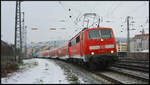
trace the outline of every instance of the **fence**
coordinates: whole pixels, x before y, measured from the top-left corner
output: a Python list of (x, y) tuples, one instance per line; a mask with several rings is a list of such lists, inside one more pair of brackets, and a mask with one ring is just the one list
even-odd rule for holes
[(145, 53), (139, 52), (137, 53), (132, 53), (128, 54), (128, 57), (133, 58), (139, 60), (149, 60), (149, 52)]
[[(5, 42), (1, 40), (1, 72), (2, 76), (6, 75), (8, 73), (16, 70), (17, 68), (18, 70), (18, 62), (16, 62), (16, 60), (14, 56), (14, 46), (6, 43), (7, 42)], [(20, 51), (17, 51), (17, 55), (19, 52)]]

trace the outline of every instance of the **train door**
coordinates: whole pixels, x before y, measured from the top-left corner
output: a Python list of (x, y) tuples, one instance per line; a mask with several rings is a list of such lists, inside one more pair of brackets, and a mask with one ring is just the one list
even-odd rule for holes
[(79, 33), (76, 38), (75, 50), (76, 48), (75, 54), (80, 56), (81, 54), (81, 49), (80, 45), (81, 41), (79, 40), (81, 40), (80, 35), (80, 33)]
[(71, 42), (69, 40), (68, 46), (67, 50), (68, 48), (68, 55), (70, 58), (70, 52)]
[(83, 32), (81, 32), (80, 36), (81, 34), (80, 38), (81, 36), (80, 41), (80, 53), (82, 57), (83, 53)]
[(66, 51), (65, 56), (67, 56), (67, 48), (65, 48)]

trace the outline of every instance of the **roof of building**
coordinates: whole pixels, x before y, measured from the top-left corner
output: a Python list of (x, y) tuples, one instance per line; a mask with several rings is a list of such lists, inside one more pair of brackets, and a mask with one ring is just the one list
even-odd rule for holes
[(150, 35), (148, 34), (139, 34), (135, 35), (136, 38), (140, 37), (143, 36), (141, 37), (146, 37)]
[(132, 38), (131, 41), (137, 39), (141, 38), (139, 39), (145, 39), (150, 36), (148, 35), (150, 34), (136, 34), (138, 35), (134, 35), (136, 36)]

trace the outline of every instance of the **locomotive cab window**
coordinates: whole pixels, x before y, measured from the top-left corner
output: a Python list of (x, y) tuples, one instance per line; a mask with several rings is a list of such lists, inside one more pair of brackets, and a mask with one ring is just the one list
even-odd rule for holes
[(101, 30), (101, 38), (111, 38), (112, 36), (111, 31), (109, 30)]
[(105, 38), (111, 38), (112, 36), (112, 34), (110, 30), (103, 29), (101, 30), (89, 30), (88, 33), (88, 38), (91, 39)]
[(76, 43), (76, 39), (72, 39), (74, 40), (71, 40), (71, 46), (75, 45)]

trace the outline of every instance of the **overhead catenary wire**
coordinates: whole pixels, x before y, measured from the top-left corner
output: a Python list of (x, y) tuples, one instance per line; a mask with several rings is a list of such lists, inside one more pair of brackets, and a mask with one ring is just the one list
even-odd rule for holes
[[(133, 20), (132, 21), (131, 20), (129, 25), (130, 25), (130, 29), (129, 29), (130, 31), (135, 31), (133, 32), (134, 35), (138, 33), (141, 33), (143, 30), (147, 30), (146, 27), (144, 27), (146, 23), (148, 23), (148, 19), (146, 19), (146, 22), (144, 24), (137, 24), (135, 22), (134, 23), (132, 23), (133, 22)], [(126, 29), (123, 29), (121, 32), (124, 30), (124, 31), (126, 31)], [(134, 19), (134, 17), (132, 17), (131, 19)], [(121, 25), (122, 28), (124, 25)], [(132, 24), (131, 23), (132, 23)]]
[[(111, 17), (107, 15), (111, 14), (111, 15), (115, 12), (113, 11), (117, 11), (115, 10), (120, 7), (121, 3), (121, 2), (117, 5), (115, 6), (117, 7), (113, 7), (111, 12), (108, 11), (106, 15), (104, 15), (110, 19), (115, 18), (122, 18), (127, 16), (118, 17), (115, 17), (111, 16)], [(146, 5), (144, 4), (146, 3), (143, 4), (137, 7), (139, 7)], [(143, 19), (145, 17), (136, 17), (139, 18)], [(132, 10), (131, 12), (136, 12)], [(112, 7), (114, 5), (113, 3)], [(137, 9), (138, 8), (134, 9), (137, 10)], [(128, 14), (130, 14), (129, 12)], [(110, 10), (110, 9), (109, 8), (109, 10)]]
[[(67, 12), (70, 10), (71, 11), (70, 7), (68, 11), (68, 9), (65, 9), (65, 8), (61, 2), (62, 1), (58, 1), (61, 7), (63, 7), (63, 9)], [(69, 17), (70, 17), (72, 22), (75, 24), (73, 25), (76, 25), (72, 19), (72, 15), (71, 17), (70, 16), (70, 14)], [(67, 15), (68, 15), (68, 14), (67, 13)], [(69, 20), (70, 20), (70, 19), (69, 19)]]
[[(115, 3), (113, 5), (115, 6), (112, 9), (111, 11), (108, 11), (107, 15), (106, 16), (111, 14), (114, 14), (114, 13), (119, 8), (122, 3), (120, 2), (117, 5), (114, 5)], [(116, 18), (122, 19), (122, 18), (127, 17), (125, 15), (120, 17), (114, 17), (114, 16), (109, 17), (110, 19), (115, 18), (116, 19)], [(81, 15), (81, 12), (76, 19), (80, 19), (81, 17), (80, 15)], [(74, 32), (75, 33), (75, 31), (79, 30), (78, 28), (77, 29), (76, 28)], [(66, 10), (63, 5), (61, 4), (63, 8)], [(111, 22), (113, 21), (113, 24), (115, 20), (111, 20)], [(142, 19), (143, 17), (140, 17)], [(71, 17), (71, 20), (73, 21)], [(136, 17), (139, 18), (139, 17)], [(74, 24), (77, 25), (77, 24)], [(132, 11), (134, 11), (132, 10)], [(143, 5), (143, 4), (142, 4)], [(140, 5), (141, 6), (141, 5)], [(138, 6), (139, 7), (139, 6)], [(109, 7), (108, 7), (109, 8)], [(110, 9), (109, 9), (110, 10)], [(129, 13), (130, 14), (130, 13)]]
[(148, 3), (145, 3), (137, 7), (129, 12), (128, 11), (129, 14), (136, 13), (136, 11), (139, 11), (139, 9), (145, 6), (148, 6), (146, 4)]
[(113, 15), (113, 13), (117, 10), (115, 9), (119, 8), (122, 3), (121, 1), (120, 3), (115, 6), (117, 7), (114, 7), (114, 10), (113, 8), (110, 14)]
[[(60, 0), (59, 2), (60, 6), (64, 8), (63, 9), (67, 12), (68, 12), (68, 9), (67, 11), (63, 5), (62, 4)], [(70, 18), (72, 19), (68, 19), (72, 21), (75, 26), (79, 26), (80, 27), (79, 25), (75, 24), (71, 17)], [(78, 30), (80, 29), (78, 28), (76, 28), (74, 32), (72, 33), (74, 33)], [(71, 11), (70, 7), (69, 10)], [(70, 24), (69, 22), (68, 24)], [(81, 12), (80, 11), (80, 13), (81, 13)], [(67, 13), (67, 15), (68, 15), (68, 14)], [(70, 15), (69, 14), (69, 16), (70, 16)]]
[[(110, 6), (108, 6), (106, 15), (103, 17), (108, 17), (110, 11), (108, 10), (110, 10), (109, 7)], [(115, 2), (111, 5), (112, 7), (115, 3)]]

